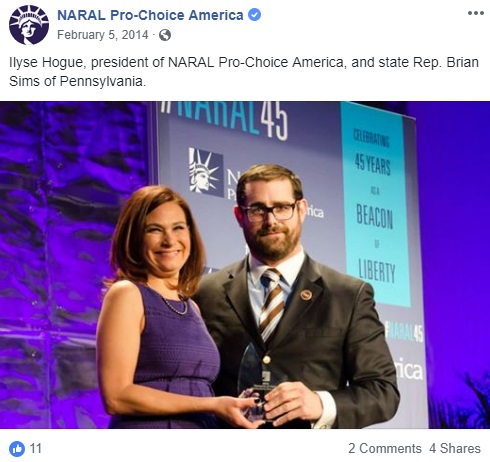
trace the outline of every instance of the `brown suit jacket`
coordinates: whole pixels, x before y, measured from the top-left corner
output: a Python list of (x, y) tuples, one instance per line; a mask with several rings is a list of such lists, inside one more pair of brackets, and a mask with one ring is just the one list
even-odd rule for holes
[[(375, 309), (373, 289), (369, 284), (320, 264), (307, 256), (294, 286), (281, 321), (265, 346), (254, 319), (248, 296), (246, 260), (231, 265), (217, 272), (204, 277), (195, 299), (199, 305), (208, 328), (219, 349), (221, 358), (221, 370), (214, 386), (216, 395), (237, 395), (237, 383), (240, 364), (245, 349), (252, 341), (259, 356), (269, 355), (272, 364), (285, 373), (290, 381), (300, 381), (313, 390), (328, 390), (332, 395), (337, 405), (337, 417), (334, 428), (361, 428), (391, 419), (396, 412), (399, 402), (395, 367), (385, 339), (384, 328)], [(306, 291), (311, 292), (311, 298), (305, 297)]]

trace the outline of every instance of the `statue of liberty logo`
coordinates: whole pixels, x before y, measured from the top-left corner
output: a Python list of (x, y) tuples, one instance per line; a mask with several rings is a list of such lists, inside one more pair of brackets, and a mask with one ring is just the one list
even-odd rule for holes
[(47, 16), (41, 8), (31, 5), (27, 5), (18, 8), (17, 10), (12, 13), (9, 23), (10, 31), (15, 40), (24, 45), (33, 45), (42, 41), (47, 35), (49, 28), (49, 21)]

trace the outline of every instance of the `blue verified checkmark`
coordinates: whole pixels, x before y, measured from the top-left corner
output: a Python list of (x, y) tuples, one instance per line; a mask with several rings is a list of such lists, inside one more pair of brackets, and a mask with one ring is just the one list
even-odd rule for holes
[(261, 11), (257, 8), (251, 8), (248, 13), (248, 16), (251, 21), (258, 21), (261, 17)]

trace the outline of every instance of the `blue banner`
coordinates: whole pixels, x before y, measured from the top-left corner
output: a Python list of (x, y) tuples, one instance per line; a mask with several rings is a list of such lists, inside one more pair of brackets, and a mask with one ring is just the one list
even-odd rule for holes
[(411, 307), (408, 247), (404, 140), (403, 133), (403, 118), (398, 115), (351, 104), (342, 103), (341, 108), (345, 225), (347, 272), (369, 282), (375, 287), (377, 302), (406, 307)]

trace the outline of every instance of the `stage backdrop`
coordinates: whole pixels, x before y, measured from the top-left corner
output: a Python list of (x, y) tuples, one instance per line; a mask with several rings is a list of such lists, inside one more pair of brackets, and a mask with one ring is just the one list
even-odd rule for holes
[(309, 207), (303, 233), (305, 251), (314, 259), (369, 282), (375, 287), (378, 312), (385, 325), (387, 338), (395, 361), (401, 395), (401, 405), (395, 419), (381, 426), (389, 428), (424, 428), (428, 426), (425, 358), (415, 139), (415, 120), (406, 117), (350, 103), (300, 102), (163, 102), (154, 104), (150, 115), (153, 146), (150, 168), (152, 181), (167, 184), (179, 191), (189, 202), (196, 216), (207, 247), (209, 272), (243, 257), (247, 250), (241, 232), (232, 214), (237, 178), (254, 163), (279, 163), (300, 175)]
[(95, 330), (101, 302), (102, 279), (112, 275), (108, 263), (110, 240), (120, 208), (131, 192), (147, 183), (147, 107), (145, 103), (99, 102), (1, 102), (0, 110), (0, 428), (105, 428), (109, 422), (99, 396), (95, 366)]

